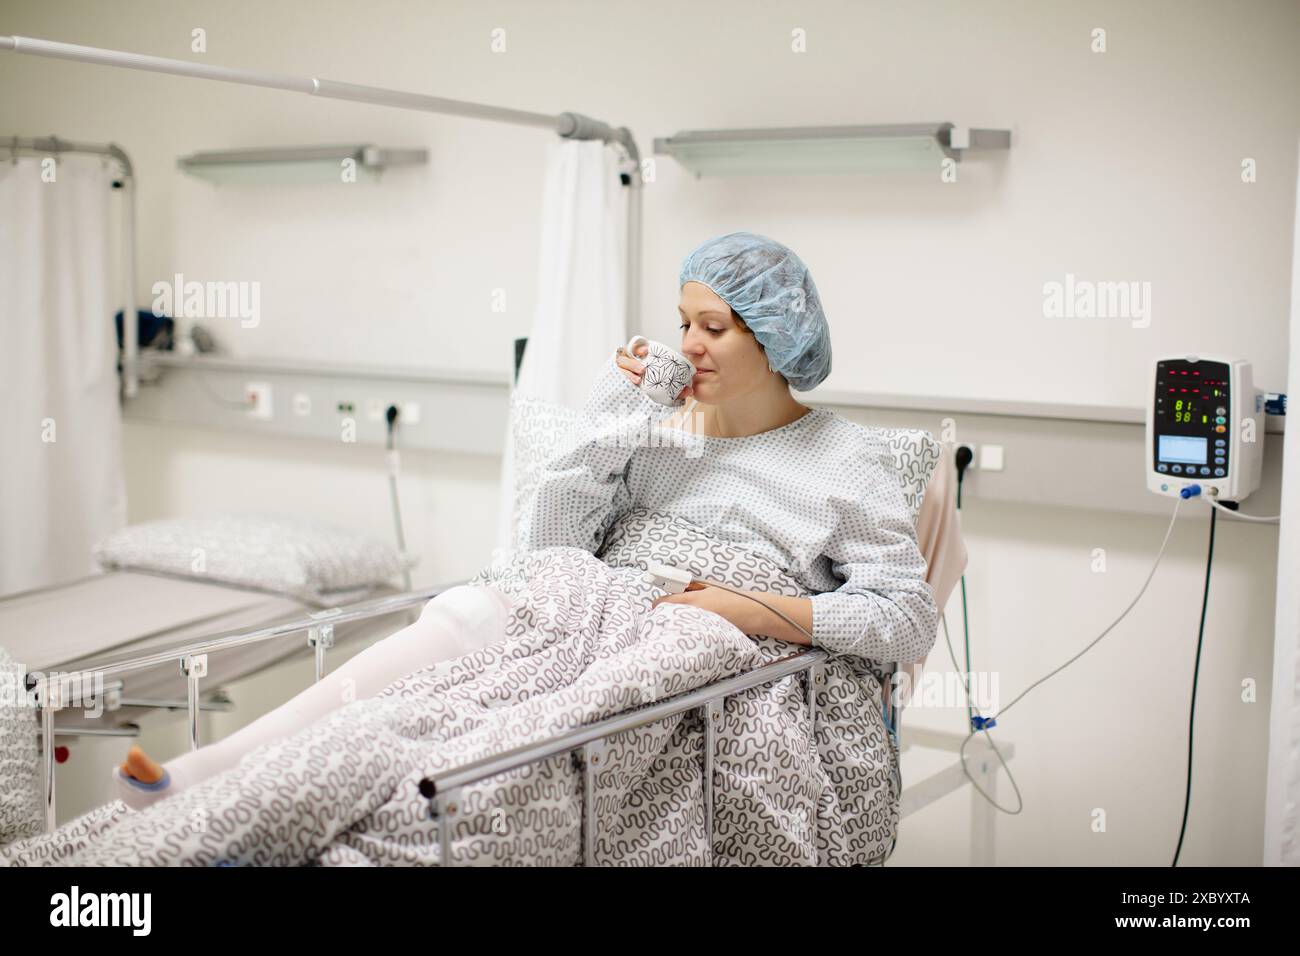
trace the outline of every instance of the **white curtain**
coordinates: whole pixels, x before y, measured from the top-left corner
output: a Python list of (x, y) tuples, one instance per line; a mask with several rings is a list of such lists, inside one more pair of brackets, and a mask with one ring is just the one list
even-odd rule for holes
[(114, 169), (98, 156), (64, 155), (51, 167), (39, 156), (0, 160), (0, 440), (0, 595), (83, 577), (95, 570), (90, 548), (125, 521), (125, 491), (122, 470), (112, 267), (110, 199)]
[[(602, 361), (608, 360), (615, 348), (628, 339), (626, 316), (626, 267), (627, 191), (619, 179), (621, 151), (598, 141), (557, 140), (548, 144), (544, 177), (537, 306), (515, 390), (518, 395), (580, 408)], [(512, 438), (508, 424), (504, 443), (497, 547), (509, 548), (514, 476)]]

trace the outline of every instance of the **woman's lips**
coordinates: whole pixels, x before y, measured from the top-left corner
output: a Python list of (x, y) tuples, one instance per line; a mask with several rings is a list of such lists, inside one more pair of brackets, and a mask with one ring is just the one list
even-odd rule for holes
[(697, 378), (705, 374), (709, 374), (714, 371), (710, 369), (697, 369), (694, 377)]

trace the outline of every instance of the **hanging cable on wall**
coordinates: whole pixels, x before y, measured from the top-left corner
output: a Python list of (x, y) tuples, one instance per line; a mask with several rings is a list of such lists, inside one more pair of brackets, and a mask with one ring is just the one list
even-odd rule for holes
[(409, 592), (412, 588), (411, 576), (407, 556), (403, 525), (401, 517), (398, 483), (400, 464), (400, 457), (396, 445), (396, 427), (400, 412), (396, 405), (390, 405), (386, 411), (387, 434), (386, 441), (389, 487), (397, 545), (403, 561), (403, 577), (405, 590)]

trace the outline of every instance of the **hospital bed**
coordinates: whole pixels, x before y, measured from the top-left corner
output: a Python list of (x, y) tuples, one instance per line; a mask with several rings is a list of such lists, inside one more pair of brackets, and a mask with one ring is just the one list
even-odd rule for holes
[[(169, 651), (222, 637), (270, 629), (320, 611), (300, 597), (209, 580), (122, 569), (0, 599), (0, 643), (30, 674), (101, 674), (115, 662), (144, 660), (161, 653), (163, 662), (120, 670), (97, 686), (92, 679), (64, 681), (65, 697), (82, 688), (100, 704), (92, 709), (79, 706), (59, 709), (54, 726), (54, 736), (136, 736), (140, 730), (134, 721), (152, 710), (186, 708), (186, 683)], [(207, 686), (220, 687), (289, 658), (303, 646), (303, 636), (291, 630), (246, 643), (232, 643), (226, 653), (212, 659)], [(346, 647), (368, 644), (403, 626), (407, 615), (395, 611), (337, 628), (330, 635), (333, 644)], [(201, 710), (227, 710), (231, 704), (219, 690), (198, 703)], [(393, 587), (370, 588), (371, 598), (397, 593)]]
[[(149, 707), (185, 708), (190, 749), (199, 748), (199, 714), (206, 707), (223, 707), (220, 686), (306, 648), (314, 654), (316, 681), (325, 676), (329, 649), (345, 642), (372, 642), (399, 629), (429, 600), (463, 580), (424, 590), (379, 594), (337, 607), (317, 609), (297, 598), (214, 582), (125, 570), (0, 600), (0, 630), (11, 653), (44, 679), (36, 694), (51, 705), (40, 707), (41, 776), (46, 829), (56, 827), (54, 738), (63, 733), (106, 732)], [(570, 752), (590, 792), (591, 776), (607, 740), (617, 734), (695, 709), (703, 719), (706, 823), (711, 819), (711, 768), (718, 719), (728, 696), (794, 675), (801, 675), (810, 727), (817, 722), (813, 691), (826, 653), (811, 647), (777, 662), (536, 743), (518, 751), (496, 754), (421, 782), (445, 851), (461, 788), (548, 757)], [(934, 521), (936, 492), (922, 521), (921, 504), (942, 461), (940, 446), (926, 431), (905, 429), (876, 429), (894, 455), (906, 499), (918, 523), (922, 549), (933, 569), (937, 543), (957, 525), (950, 500), (940, 521)], [(517, 516), (554, 447), (553, 441), (528, 443), (528, 436), (552, 436), (579, 423), (575, 411), (513, 394), (510, 414), (514, 439), (514, 498)], [(957, 753), (965, 734), (901, 729), (901, 707), (884, 692), (881, 714), (897, 754), (914, 747)], [(964, 786), (967, 774), (959, 759), (911, 787), (901, 787), (900, 816), (905, 817)], [(983, 799), (973, 799), (972, 858), (975, 863), (991, 863), (996, 811)], [(967, 745), (967, 767), (985, 793), (993, 795), (998, 763), (980, 738)], [(102, 679), (108, 709), (95, 721), (84, 717), (74, 695), (92, 679)], [(584, 804), (583, 848), (589, 859), (592, 845), (591, 807)], [(887, 688), (898, 666), (877, 673)], [(915, 687), (919, 667), (903, 665)], [(1002, 758), (1010, 760), (1015, 748), (1003, 742)], [(516, 343), (516, 376), (522, 356), (522, 340)], [(451, 852), (441, 858), (454, 865)]]
[[(336, 609), (299, 615), (290, 620), (166, 645), (146, 640), (133, 654), (98, 663), (92, 668), (109, 682), (138, 675), (171, 673), (183, 677), (190, 748), (199, 747), (199, 717), (204, 689), (225, 679), (220, 675), (249, 666), (257, 658), (279, 648), (277, 659), (306, 644), (315, 656), (317, 681), (326, 673), (327, 655), (338, 633), (389, 633), (398, 626), (393, 622), (454, 585), (450, 584), (430, 589), (390, 595)], [(817, 719), (813, 693), (826, 653), (812, 647), (743, 674), (546, 739), (517, 750), (494, 755), (421, 781), (421, 793), (427, 798), (448, 866), (456, 862), (448, 849), (450, 825), (456, 818), (460, 788), (552, 756), (570, 753), (581, 772), (586, 794), (607, 741), (615, 735), (693, 710), (698, 712), (705, 728), (704, 766), (706, 827), (712, 824), (712, 767), (719, 721), (728, 697), (796, 674), (802, 677), (810, 729)], [(53, 704), (40, 710), (46, 830), (55, 829), (56, 799), (53, 740), (63, 722), (55, 719), (79, 681), (75, 672), (48, 676), (37, 694)], [(900, 819), (965, 786), (966, 779), (959, 761), (902, 791)], [(901, 730), (901, 712), (885, 694), (885, 718), (895, 748), (930, 747), (956, 752), (963, 738), (961, 734), (921, 730)], [(972, 820), (972, 855), (975, 863), (991, 862), (996, 812), (986, 801), (974, 800)], [(968, 764), (985, 792), (994, 795), (997, 763), (979, 740), (968, 746)], [(590, 858), (594, 837), (591, 802), (584, 802), (584, 858)], [(1003, 760), (1014, 756), (1014, 746), (1001, 744)]]
[[(342, 639), (371, 639), (398, 630), (406, 616), (460, 581), (425, 590), (389, 594), (336, 608), (293, 613), (290, 599), (212, 584), (120, 572), (0, 602), (0, 630), (10, 634), (28, 631), (24, 616), (36, 621), (47, 610), (45, 634), (54, 634), (44, 651), (31, 639), (19, 649), (34, 661), (70, 661), (76, 665), (43, 676), (37, 697), (50, 703), (39, 710), (45, 828), (55, 827), (54, 737), (77, 726), (75, 691), (87, 681), (76, 672), (99, 674), (107, 687), (120, 684), (123, 690), (116, 712), (130, 712), (146, 694), (164, 694), (167, 683), (183, 682), (183, 703), (176, 694), (166, 705), (186, 709), (190, 748), (200, 747), (198, 715), (205, 705), (204, 691), (305, 647), (314, 653), (316, 680), (326, 673), (328, 651)], [(702, 754), (706, 825), (712, 824), (712, 766), (719, 720), (727, 697), (794, 675), (801, 679), (810, 728), (817, 724), (814, 691), (826, 653), (810, 647), (753, 670), (715, 683), (426, 778), (421, 784), (447, 865), (455, 865), (449, 834), (456, 820), (460, 789), (518, 767), (570, 753), (588, 794), (607, 741), (616, 735), (689, 711), (697, 712), (705, 728)], [(965, 735), (923, 730), (900, 731), (901, 712), (888, 693), (882, 695), (884, 720), (896, 753), (923, 747), (956, 752)], [(900, 814), (904, 818), (965, 785), (966, 771), (958, 760), (902, 792)], [(991, 862), (996, 811), (984, 800), (973, 799), (972, 856), (975, 863)], [(967, 746), (967, 765), (986, 793), (993, 794), (998, 763), (979, 739)], [(595, 837), (591, 801), (584, 801), (583, 858), (590, 858)], [(84, 656), (88, 629), (102, 641), (117, 641), (112, 655)], [(1003, 742), (1002, 758), (1010, 760), (1015, 748)], [(517, 484), (528, 482), (526, 467), (516, 471)]]

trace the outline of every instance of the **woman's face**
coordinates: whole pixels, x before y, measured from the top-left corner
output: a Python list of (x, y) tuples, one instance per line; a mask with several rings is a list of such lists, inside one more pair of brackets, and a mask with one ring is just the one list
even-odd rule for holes
[(762, 386), (768, 374), (766, 357), (753, 334), (740, 326), (727, 303), (704, 284), (690, 280), (681, 287), (679, 307), (682, 337), (681, 351), (698, 369), (691, 383), (695, 399), (706, 404), (719, 404)]

